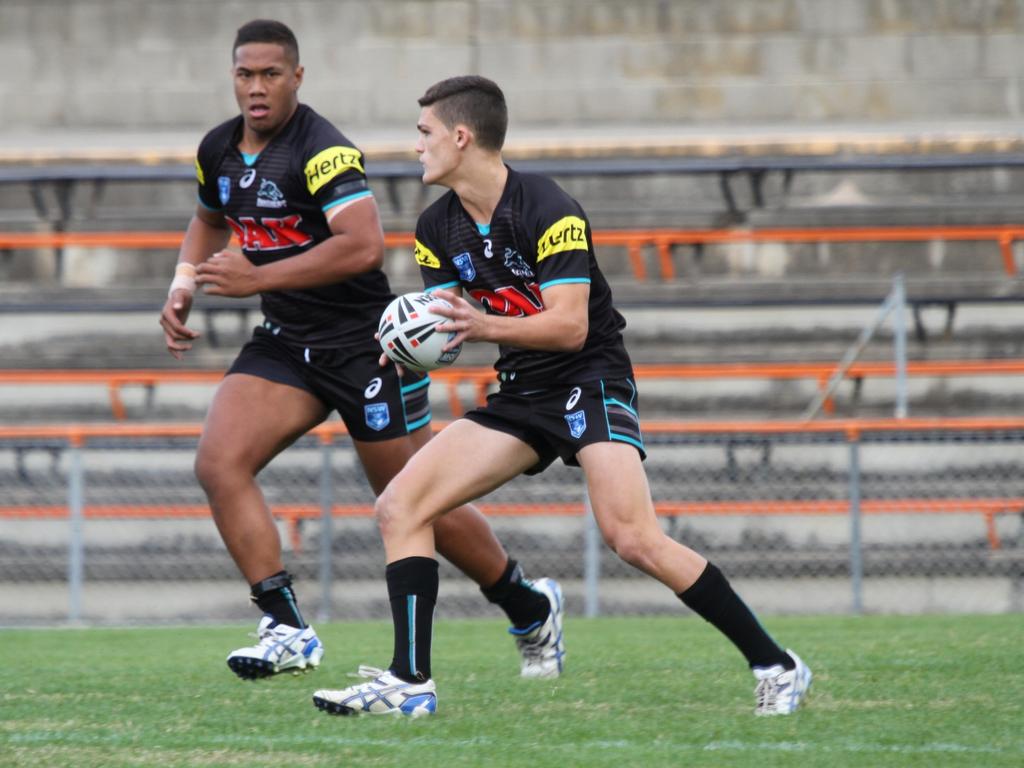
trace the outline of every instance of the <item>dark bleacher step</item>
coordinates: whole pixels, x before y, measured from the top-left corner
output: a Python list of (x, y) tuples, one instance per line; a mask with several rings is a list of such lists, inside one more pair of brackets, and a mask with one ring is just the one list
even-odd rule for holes
[[(775, 279), (751, 277), (681, 276), (671, 282), (653, 278), (644, 282), (620, 278), (611, 282), (616, 304), (623, 307), (653, 306), (671, 308), (846, 306), (880, 305), (892, 289), (892, 277), (861, 274), (848, 274), (829, 277), (790, 277)], [(958, 275), (940, 277), (908, 275), (904, 281), (908, 304), (922, 306), (955, 303), (1024, 303), (1024, 279), (998, 274)]]
[[(49, 314), (56, 313), (88, 314), (95, 313), (141, 313), (152, 312), (158, 316), (167, 298), (167, 282), (152, 282), (142, 285), (127, 285), (88, 287), (66, 286), (42, 282), (24, 283), (8, 282), (0, 285), (0, 312), (35, 313)], [(257, 297), (239, 299), (215, 297), (199, 294), (196, 299), (193, 311), (237, 312), (254, 310), (260, 305)]]
[[(774, 279), (749, 275), (715, 275), (681, 274), (672, 280), (661, 279), (655, 274), (645, 281), (637, 281), (631, 274), (610, 277), (616, 303), (622, 306), (647, 306), (692, 307), (798, 306), (812, 304), (855, 305), (880, 303), (892, 288), (892, 277), (862, 272), (836, 273), (832, 275), (796, 276)], [(6, 282), (0, 286), (0, 312), (49, 313), (159, 312), (166, 298), (166, 282), (129, 286), (74, 287), (36, 283)], [(999, 273), (951, 274), (945, 275), (907, 274), (906, 279), (907, 300), (911, 303), (979, 302), (1024, 302), (1024, 278)], [(258, 298), (232, 299), (198, 294), (194, 308), (196, 312), (251, 312), (258, 308)], [(395, 293), (422, 290), (422, 285), (415, 275), (392, 278), (392, 287)]]

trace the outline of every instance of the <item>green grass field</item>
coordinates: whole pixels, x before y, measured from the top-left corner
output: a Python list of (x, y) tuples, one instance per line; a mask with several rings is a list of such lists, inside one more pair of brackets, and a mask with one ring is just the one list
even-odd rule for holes
[(807, 707), (791, 717), (754, 718), (752, 680), (737, 652), (700, 620), (661, 618), (569, 619), (565, 625), (569, 655), (566, 675), (556, 681), (520, 681), (514, 647), (498, 621), (440, 621), (436, 628), (434, 673), (440, 690), (438, 715), (420, 719), (330, 717), (313, 709), (309, 696), (316, 687), (342, 687), (360, 663), (385, 665), (390, 657), (390, 626), (383, 623), (334, 624), (317, 627), (329, 653), (318, 672), (249, 683), (234, 678), (223, 661), (227, 651), (244, 642), (251, 627), (101, 630), (7, 630), (0, 633), (6, 656), (0, 668), (0, 766), (289, 766), (442, 766), (617, 767), (624, 766), (1023, 766), (1024, 758), (1024, 615), (955, 617), (778, 618), (766, 623), (779, 640), (794, 645), (816, 673)]

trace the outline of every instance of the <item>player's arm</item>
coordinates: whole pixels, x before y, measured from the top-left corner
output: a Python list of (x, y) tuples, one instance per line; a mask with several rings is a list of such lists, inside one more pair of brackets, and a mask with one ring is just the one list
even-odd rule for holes
[(230, 239), (231, 231), (222, 212), (209, 209), (200, 204), (196, 206), (196, 211), (189, 223), (180, 249), (178, 263), (186, 263), (197, 266), (216, 252), (225, 248)]
[(262, 283), (267, 286), (264, 290), (290, 290), (335, 283), (381, 267), (383, 263), (384, 249), (383, 231), (375, 198), (371, 195), (353, 201), (332, 215), (328, 223), (333, 236), (313, 248), (295, 257), (274, 262), (260, 267)]
[(433, 312), (447, 317), (451, 322), (438, 327), (439, 331), (456, 332), (457, 336), (444, 348), (451, 349), (463, 342), (485, 341), (525, 349), (558, 352), (575, 352), (583, 348), (589, 329), (589, 282), (555, 284), (542, 290), (544, 311), (524, 317), (513, 317), (485, 314), (453, 291), (440, 289), (431, 293), (445, 299), (453, 305), (450, 309), (440, 305), (430, 308)]
[(212, 254), (224, 248), (230, 239), (230, 230), (221, 212), (197, 205), (196, 211), (187, 228), (180, 250), (174, 278), (168, 292), (168, 296), (160, 316), (160, 324), (164, 331), (165, 343), (170, 353), (178, 359), (191, 348), (191, 342), (200, 334), (185, 325), (189, 314), (196, 285), (197, 266)]

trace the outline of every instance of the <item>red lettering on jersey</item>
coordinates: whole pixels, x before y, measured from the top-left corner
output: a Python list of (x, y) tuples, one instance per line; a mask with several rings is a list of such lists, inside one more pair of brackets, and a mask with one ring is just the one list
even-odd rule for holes
[(274, 244), (269, 233), (252, 217), (241, 217), (236, 221), (230, 217), (226, 217), (240, 243), (243, 250), (248, 251), (268, 250)]
[(237, 221), (230, 217), (226, 217), (244, 251), (272, 251), (307, 245), (313, 242), (313, 237), (298, 228), (302, 220), (300, 215), (294, 214), (283, 218), (263, 217), (257, 222), (255, 218), (247, 216), (239, 217)]
[(540, 289), (538, 283), (528, 283), (526, 287), (530, 290), (528, 294), (513, 286), (506, 286), (498, 288), (493, 292), (485, 289), (470, 289), (470, 295), (485, 307), (498, 314), (517, 317), (537, 314), (544, 309)]
[(283, 218), (264, 218), (260, 220), (271, 234), (283, 244), (279, 247), (298, 246), (304, 246), (310, 244), (313, 240), (312, 236), (302, 231), (298, 227), (302, 220), (300, 215), (294, 214)]

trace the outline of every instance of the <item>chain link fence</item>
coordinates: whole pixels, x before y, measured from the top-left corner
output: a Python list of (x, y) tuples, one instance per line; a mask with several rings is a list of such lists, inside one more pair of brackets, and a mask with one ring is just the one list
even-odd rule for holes
[[(848, 422), (834, 426), (646, 424), (647, 470), (661, 523), (668, 534), (705, 554), (727, 573), (753, 608), (761, 613), (1024, 611), (1024, 421)], [(0, 436), (0, 624), (217, 622), (255, 619), (246, 587), (221, 542), (192, 471), (197, 429), (179, 428), (171, 435), (143, 427), (108, 427), (84, 436), (51, 428)], [(319, 620), (388, 617), (383, 548), (371, 513), (373, 498), (350, 443), (335, 427), (303, 439), (264, 469), (259, 482), (279, 521), (287, 568), (294, 574), (303, 611)], [(588, 513), (582, 472), (556, 464), (541, 476), (518, 478), (481, 501), (500, 539), (531, 576), (556, 576), (564, 585), (570, 614), (650, 614), (685, 610), (669, 590), (625, 565), (604, 547)], [(443, 563), (438, 616), (500, 616), (460, 572)]]

